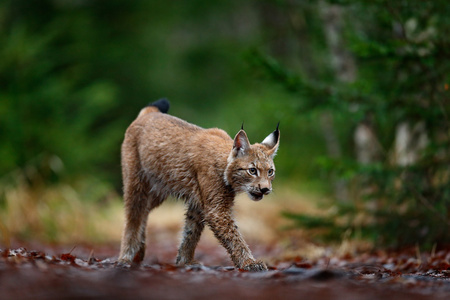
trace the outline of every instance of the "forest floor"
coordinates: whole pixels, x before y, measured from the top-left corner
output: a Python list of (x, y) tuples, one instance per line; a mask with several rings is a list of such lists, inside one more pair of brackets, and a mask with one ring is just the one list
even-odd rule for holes
[[(203, 245), (198, 249), (199, 257), (219, 264), (190, 267), (177, 267), (166, 259), (174, 254), (172, 249), (161, 247), (155, 247), (156, 253), (147, 259), (140, 266), (128, 268), (116, 267), (114, 247), (91, 248), (84, 246), (79, 246), (66, 252), (60, 248), (40, 245), (40, 250), (29, 250), (22, 248), (7, 250), (0, 250), (0, 299), (179, 299), (362, 299), (450, 299), (450, 252), (442, 250), (431, 255), (421, 254), (418, 258), (413, 250), (394, 253), (379, 252), (343, 257), (323, 257), (312, 260), (299, 257), (289, 259), (273, 260), (269, 265), (269, 271), (257, 273), (246, 272), (233, 268), (226, 256), (215, 247), (208, 248)], [(277, 255), (278, 249), (267, 247), (263, 249), (256, 247), (255, 255), (259, 257)]]
[(308, 242), (307, 233), (297, 230), (279, 230), (287, 224), (279, 214), (282, 210), (299, 211), (313, 214), (320, 213), (300, 199), (282, 194), (283, 202), (267, 201), (264, 207), (246, 199), (240, 199), (242, 204), (236, 208), (237, 220), (245, 238), (249, 243), (254, 256), (267, 262), (270, 271), (258, 273), (245, 272), (234, 268), (226, 252), (207, 229), (199, 244), (196, 253), (196, 260), (202, 262), (204, 266), (178, 267), (174, 265), (182, 222), (183, 206), (175, 203), (165, 204), (150, 215), (146, 258), (140, 266), (125, 268), (116, 266), (122, 220), (117, 220), (117, 228), (113, 228), (117, 235), (111, 243), (77, 242), (70, 244), (11, 240), (7, 248), (0, 240), (0, 299), (215, 299), (412, 299), (450, 299), (450, 248), (422, 252), (416, 247), (392, 252), (379, 250), (345, 241), (336, 247), (321, 246)]

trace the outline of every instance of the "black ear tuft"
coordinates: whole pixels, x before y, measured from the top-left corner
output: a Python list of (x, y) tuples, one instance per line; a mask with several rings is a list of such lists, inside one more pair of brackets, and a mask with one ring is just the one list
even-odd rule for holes
[(273, 133), (275, 137), (275, 140), (278, 141), (279, 139), (279, 135), (280, 133), (279, 128), (280, 122), (278, 122), (276, 129)]
[(149, 104), (148, 106), (153, 106), (158, 108), (160, 112), (165, 113), (167, 113), (169, 109), (170, 105), (170, 102), (166, 99), (168, 98), (163, 98)]
[(242, 122), (241, 129), (242, 130), (244, 130), (244, 122)]

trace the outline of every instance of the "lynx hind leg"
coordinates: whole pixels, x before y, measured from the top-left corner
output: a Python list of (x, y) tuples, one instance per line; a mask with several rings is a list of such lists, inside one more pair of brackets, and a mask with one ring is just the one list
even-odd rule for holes
[(177, 265), (188, 265), (199, 264), (194, 259), (195, 249), (200, 239), (201, 234), (205, 226), (204, 222), (204, 216), (201, 210), (193, 205), (190, 205), (187, 207), (185, 223), (183, 231), (183, 237), (178, 251), (178, 255), (176, 261)]
[(124, 199), (125, 197), (125, 226), (122, 238), (120, 255), (119, 256), (119, 263), (139, 263), (144, 259), (146, 247), (146, 230), (148, 215), (151, 210), (161, 204), (165, 199), (161, 197), (154, 196), (149, 194), (150, 187), (142, 180), (136, 180), (139, 184), (131, 186), (125, 186)]

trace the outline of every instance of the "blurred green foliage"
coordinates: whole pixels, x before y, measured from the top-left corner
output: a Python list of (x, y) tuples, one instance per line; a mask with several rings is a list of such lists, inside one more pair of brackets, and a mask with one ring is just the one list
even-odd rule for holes
[[(138, 0), (5, 0), (0, 3), (0, 164), (1, 184), (25, 177), (30, 186), (66, 183), (84, 186), (82, 199), (98, 201), (105, 197), (105, 185), (97, 182), (109, 182), (118, 192), (121, 188), (120, 146), (125, 130), (143, 106), (161, 97), (168, 97), (172, 104), (170, 113), (204, 127), (221, 127), (233, 137), (244, 120), (251, 143), (261, 141), (281, 121), (281, 148), (276, 159), (278, 176), (297, 187), (331, 195), (336, 178), (343, 180), (350, 192), (345, 202), (339, 202), (339, 212), (322, 222), (323, 226), (353, 230), (384, 244), (432, 243), (449, 241), (450, 176), (449, 171), (449, 38), (450, 8), (446, 1), (256, 1), (175, 1), (171, 2)], [(413, 124), (424, 122), (429, 143), (417, 162), (401, 167), (391, 160), (397, 125), (402, 122)], [(356, 126), (370, 119), (382, 150), (380, 157), (370, 164), (358, 164), (352, 139)], [(354, 80), (342, 81), (333, 65), (333, 58), (339, 56), (330, 44), (329, 26), (338, 28), (339, 36), (356, 67)], [(341, 149), (340, 156), (327, 152), (326, 131), (321, 123), (324, 112), (331, 114), (336, 138)], [(288, 213), (287, 216), (310, 226), (322, 226), (317, 218)], [(343, 12), (334, 24), (323, 14), (336, 8)], [(5, 195), (0, 193), (0, 209), (6, 205)], [(354, 221), (365, 213), (367, 222)], [(88, 185), (102, 186), (100, 193)]]
[[(279, 7), (294, 19), (312, 10), (315, 17), (322, 15), (323, 27), (318, 29), (316, 22), (306, 23), (298, 33), (308, 31), (308, 36), (302, 38), (302, 42), (319, 41), (328, 37), (329, 54), (311, 48), (304, 59), (314, 62), (321, 59), (330, 61), (328, 72), (308, 72), (308, 62), (302, 62), (297, 70), (282, 62), (285, 58), (257, 50), (252, 56), (253, 65), (262, 71), (267, 80), (277, 83), (293, 94), (299, 95), (299, 106), (303, 113), (320, 114), (326, 112), (333, 117), (336, 136), (342, 149), (342, 154), (323, 157), (318, 160), (319, 166), (343, 182), (348, 192), (346, 198), (337, 203), (338, 207), (334, 214), (324, 218), (305, 216), (301, 214), (285, 213), (285, 216), (295, 221), (297, 225), (309, 228), (328, 228), (328, 236), (342, 237), (342, 233), (350, 230), (354, 236), (368, 237), (380, 244), (395, 246), (415, 244), (431, 247), (435, 243), (445, 244), (450, 242), (450, 150), (450, 97), (449, 93), (450, 69), (450, 22), (448, 18), (450, 7), (446, 1), (337, 1), (283, 2)], [(355, 131), (362, 125), (369, 134), (364, 137), (373, 141), (370, 151), (377, 148), (377, 154), (368, 161), (357, 160), (359, 150), (355, 146)], [(345, 75), (346, 70), (330, 70), (333, 58), (354, 62), (355, 67), (353, 80), (342, 80), (339, 75)], [(330, 36), (336, 29), (341, 36)], [(416, 149), (421, 142), (424, 148)]]
[[(0, 173), (6, 174), (18, 168), (22, 169), (37, 157), (57, 155), (64, 166), (64, 171), (55, 178), (94, 175), (110, 181), (120, 190), (120, 145), (125, 130), (143, 106), (161, 97), (167, 97), (172, 102), (171, 113), (203, 127), (221, 127), (234, 136), (243, 120), (252, 142), (261, 141), (281, 121), (286, 137), (286, 145), (290, 143), (288, 129), (295, 116), (289, 116), (291, 107), (295, 100), (279, 90), (254, 80), (245, 58), (249, 49), (263, 40), (257, 12), (253, 2), (242, 3), (225, 1), (194, 1), (165, 4), (155, 1), (125, 1), (13, 0), (0, 3), (0, 85), (0, 158)], [(279, 155), (280, 164), (287, 165), (288, 173), (296, 173), (286, 155)], [(304, 130), (314, 140), (314, 128), (307, 126)], [(312, 164), (306, 159), (306, 172), (315, 172)]]

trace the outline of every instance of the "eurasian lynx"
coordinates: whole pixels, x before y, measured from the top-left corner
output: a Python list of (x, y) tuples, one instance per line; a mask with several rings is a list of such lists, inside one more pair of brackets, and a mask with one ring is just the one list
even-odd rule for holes
[(264, 139), (262, 143), (250, 144), (245, 132), (242, 128), (233, 140), (222, 129), (204, 129), (167, 114), (169, 104), (167, 100), (161, 99), (142, 109), (137, 118), (127, 129), (122, 147), (122, 171), (124, 188), (125, 216), (126, 221), (121, 244), (119, 263), (137, 263), (143, 260), (146, 246), (145, 239), (147, 219), (149, 212), (160, 204), (170, 195), (184, 200), (187, 207), (183, 236), (176, 261), (178, 265), (194, 264), (194, 252), (205, 224), (209, 226), (217, 239), (228, 252), (235, 266), (241, 269), (253, 271), (262, 271), (267, 270), (265, 263), (254, 259), (249, 248), (243, 239), (233, 219), (232, 211), (235, 195), (240, 192), (245, 192), (253, 200), (258, 201), (272, 191), (272, 181), (276, 175), (273, 160), (278, 148), (280, 134), (278, 128)]

